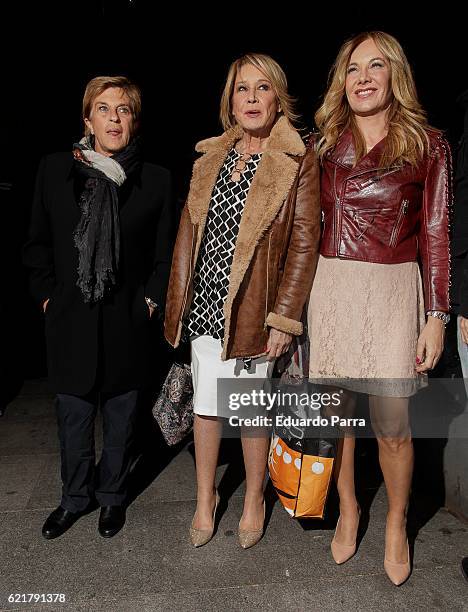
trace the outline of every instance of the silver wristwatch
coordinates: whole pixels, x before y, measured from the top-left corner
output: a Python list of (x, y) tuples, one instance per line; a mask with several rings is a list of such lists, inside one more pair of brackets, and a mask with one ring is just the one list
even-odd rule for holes
[(447, 325), (450, 320), (450, 315), (447, 313), (441, 311), (431, 310), (427, 312), (426, 313), (427, 316), (431, 316), (439, 319), (443, 321), (444, 325)]

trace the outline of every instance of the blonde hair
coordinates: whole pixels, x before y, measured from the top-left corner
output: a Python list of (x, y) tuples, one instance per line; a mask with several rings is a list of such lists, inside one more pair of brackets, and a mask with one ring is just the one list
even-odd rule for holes
[[(138, 86), (132, 82), (127, 77), (121, 76), (99, 76), (90, 80), (87, 84), (83, 98), (82, 107), (82, 119), (89, 119), (91, 112), (94, 100), (106, 90), (110, 88), (121, 88), (126, 94), (130, 101), (130, 106), (136, 128), (141, 112), (141, 92)], [(85, 125), (85, 135), (88, 136), (91, 130)]]
[(344, 129), (351, 128), (356, 148), (356, 164), (366, 153), (366, 144), (363, 136), (357, 125), (347, 99), (345, 90), (347, 69), (353, 52), (363, 42), (370, 39), (375, 43), (390, 66), (390, 75), (393, 98), (387, 112), (387, 121), (388, 133), (380, 164), (385, 167), (397, 164), (409, 163), (415, 167), (429, 150), (428, 131), (438, 132), (429, 126), (425, 112), (419, 102), (411, 68), (402, 47), (394, 37), (382, 31), (361, 32), (343, 44), (329, 74), (328, 87), (322, 104), (315, 115), (316, 124), (321, 134), (318, 146), (318, 153), (321, 158), (334, 147)]
[(273, 89), (276, 95), (281, 108), (281, 112), (292, 124), (299, 120), (299, 115), (294, 111), (295, 99), (288, 94), (288, 89), (286, 76), (282, 68), (274, 59), (267, 55), (256, 53), (249, 53), (237, 59), (230, 66), (221, 99), (220, 108), (220, 120), (225, 131), (235, 126), (237, 122), (232, 112), (232, 98), (236, 77), (239, 70), (246, 64), (250, 64), (257, 68), (271, 83)]

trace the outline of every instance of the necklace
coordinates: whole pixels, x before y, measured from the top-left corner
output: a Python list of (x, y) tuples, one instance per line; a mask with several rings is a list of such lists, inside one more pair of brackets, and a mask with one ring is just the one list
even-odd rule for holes
[(241, 156), (236, 160), (230, 179), (233, 182), (239, 182), (243, 173), (244, 173), (247, 167), (248, 162), (252, 159), (252, 155), (248, 153), (244, 153), (239, 155)]

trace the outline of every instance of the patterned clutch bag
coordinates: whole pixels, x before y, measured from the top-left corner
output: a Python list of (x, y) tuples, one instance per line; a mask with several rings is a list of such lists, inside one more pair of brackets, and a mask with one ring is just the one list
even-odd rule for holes
[(172, 446), (179, 442), (191, 431), (193, 424), (193, 390), (191, 370), (190, 365), (185, 364), (173, 363), (164, 382), (160, 393), (156, 401), (152, 410), (153, 415), (158, 423), (164, 438), (167, 444)]

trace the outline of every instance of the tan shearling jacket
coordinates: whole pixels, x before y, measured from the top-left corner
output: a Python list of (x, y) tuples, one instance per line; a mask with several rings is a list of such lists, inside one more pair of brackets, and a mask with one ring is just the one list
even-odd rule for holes
[[(302, 334), (301, 314), (312, 285), (317, 263), (320, 233), (319, 163), (312, 143), (307, 146), (285, 117), (281, 117), (273, 127), (247, 196), (238, 235), (231, 269), (228, 294), (224, 306), (225, 323), (222, 359), (255, 357), (265, 354), (270, 327), (295, 335)], [(165, 337), (173, 347), (177, 347), (180, 341), (183, 319), (189, 313), (193, 291), (193, 276), (203, 236), (213, 189), (228, 152), (242, 136), (242, 129), (238, 125), (219, 136), (198, 142), (195, 150), (202, 154), (195, 162), (187, 201), (182, 214), (173, 256), (165, 314)]]

